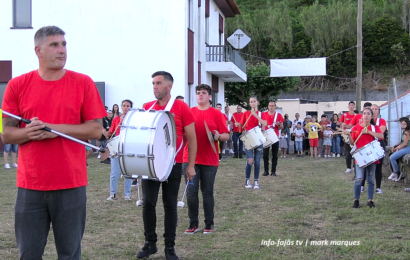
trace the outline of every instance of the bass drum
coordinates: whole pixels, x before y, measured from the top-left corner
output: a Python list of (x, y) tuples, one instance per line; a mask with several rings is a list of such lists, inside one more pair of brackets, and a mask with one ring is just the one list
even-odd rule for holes
[(176, 131), (174, 119), (170, 112), (166, 111), (157, 111), (153, 110), (147, 111), (143, 109), (131, 109), (124, 118), (120, 133), (119, 149), (120, 167), (122, 174), (127, 178), (136, 178), (140, 176), (145, 179), (150, 179), (162, 182), (168, 179), (174, 164), (176, 153)]

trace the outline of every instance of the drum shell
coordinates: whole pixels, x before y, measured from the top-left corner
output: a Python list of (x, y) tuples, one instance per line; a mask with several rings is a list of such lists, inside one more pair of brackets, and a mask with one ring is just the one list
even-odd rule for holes
[(273, 128), (270, 128), (263, 133), (263, 134), (266, 139), (266, 141), (263, 146), (265, 148), (267, 148), (274, 144), (274, 143), (279, 142), (279, 140)]
[(240, 139), (243, 143), (247, 151), (255, 149), (266, 142), (266, 139), (261, 130), (259, 126), (256, 126), (240, 136)]
[(358, 149), (353, 148), (351, 152), (352, 156), (356, 161), (357, 165), (361, 168), (363, 168), (377, 161), (385, 156), (385, 154), (384, 150), (380, 144), (378, 140), (375, 140)]
[[(176, 154), (176, 132), (174, 119), (170, 113), (166, 111), (159, 111), (151, 110), (148, 112), (142, 109), (133, 109), (129, 111), (124, 119), (124, 124), (121, 128), (119, 145), (120, 163), (120, 168), (123, 175), (128, 178), (136, 178), (136, 176), (142, 176), (143, 178), (161, 181), (165, 181), (168, 177), (173, 167)], [(166, 133), (169, 133), (169, 138), (166, 137)]]
[(107, 141), (106, 145), (109, 151), (110, 156), (113, 157), (117, 157), (119, 149), (119, 136), (115, 136)]

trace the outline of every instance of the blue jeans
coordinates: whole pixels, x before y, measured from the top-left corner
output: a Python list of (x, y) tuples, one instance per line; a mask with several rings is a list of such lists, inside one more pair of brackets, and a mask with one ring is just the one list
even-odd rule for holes
[[(253, 165), (255, 166), (254, 171), (254, 181), (257, 181), (259, 177), (260, 167), (260, 160), (262, 153), (263, 149), (263, 145), (260, 145), (260, 146), (256, 148), (253, 150), (246, 150), (246, 153), (247, 159), (253, 158), (254, 160)], [(250, 178), (251, 171), (252, 167), (252, 164), (251, 166), (247, 160), (246, 169), (246, 179), (249, 180)]]
[(303, 141), (295, 141), (296, 151), (303, 151)]
[(18, 145), (16, 144), (5, 144), (4, 147), (4, 152), (9, 153), (10, 151), (11, 149), (13, 153), (17, 153), (18, 149)]
[[(110, 193), (113, 194), (117, 194), (118, 182), (121, 172), (119, 162), (119, 158), (117, 157), (115, 158), (111, 158), (111, 165), (110, 184)], [(124, 193), (127, 197), (131, 195), (131, 191), (132, 179), (128, 179), (124, 178)]]
[(332, 153), (336, 153), (341, 154), (340, 140), (340, 135), (335, 135), (332, 139), (332, 144), (331, 151)]
[(101, 146), (102, 148), (106, 148), (107, 139), (106, 139), (102, 141), (101, 142)]
[[(188, 186), (187, 190), (187, 194), (188, 214), (190, 220), (190, 224), (194, 223), (198, 226), (199, 221), (198, 217), (199, 213), (199, 201), (198, 197), (199, 187), (200, 185), (203, 200), (204, 216), (204, 221), (206, 225), (214, 225), (214, 187), (215, 177), (217, 172), (218, 166), (214, 166), (195, 164), (195, 170), (196, 174), (193, 179)], [(183, 163), (183, 171), (185, 174), (188, 163)], [(186, 184), (186, 177), (185, 182)]]
[[(240, 140), (239, 136), (243, 133), (235, 132), (234, 132), (232, 137), (234, 150), (234, 156), (242, 158), (243, 146), (243, 142)], [(238, 140), (239, 142), (239, 152), (238, 149)]]
[(402, 157), (407, 154), (410, 154), (410, 146), (408, 146), (404, 148), (399, 150), (399, 151), (394, 152), (390, 157), (390, 161), (394, 172), (398, 173), (399, 172), (399, 168), (398, 164), (396, 160), (400, 159)]
[(354, 195), (355, 199), (359, 199), (360, 198), (362, 182), (363, 178), (366, 173), (366, 177), (368, 185), (367, 195), (369, 200), (373, 200), (374, 186), (374, 180), (375, 176), (376, 164), (373, 163), (363, 168), (360, 168), (356, 163), (355, 165), (356, 173), (356, 177), (354, 187)]
[(58, 259), (81, 259), (81, 242), (84, 231), (86, 219), (86, 186), (76, 188), (51, 191), (41, 191), (18, 188), (15, 204), (15, 232), (17, 245), (20, 259), (42, 259), (50, 227), (50, 223), (52, 223), (53, 230)]
[(153, 242), (157, 242), (156, 225), (157, 220), (156, 213), (156, 207), (160, 185), (162, 188), (162, 199), (165, 213), (164, 216), (164, 231), (165, 245), (166, 247), (175, 246), (176, 230), (178, 217), (177, 212), (177, 199), (181, 180), (182, 170), (182, 163), (176, 163), (173, 167), (167, 181), (163, 182), (160, 182), (152, 180), (143, 179), (141, 183), (143, 195), (143, 211), (144, 231), (145, 241)]

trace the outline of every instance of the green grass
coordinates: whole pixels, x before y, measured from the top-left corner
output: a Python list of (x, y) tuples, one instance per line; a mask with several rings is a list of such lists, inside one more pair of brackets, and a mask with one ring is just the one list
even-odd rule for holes
[[(409, 194), (403, 192), (404, 184), (388, 182), (385, 178), (382, 183), (383, 194), (374, 194), (376, 208), (370, 209), (366, 207), (367, 193), (362, 193), (360, 209), (352, 209), (353, 201), (353, 187), (352, 174), (345, 174), (344, 158), (321, 159), (312, 161), (309, 157), (279, 159), (277, 177), (260, 177), (261, 190), (245, 189), (245, 160), (228, 158), (222, 161), (218, 171), (215, 186), (215, 234), (205, 235), (200, 233), (190, 236), (183, 234), (188, 225), (187, 207), (178, 210), (179, 223), (177, 228), (176, 251), (180, 259), (408, 259), (410, 254)], [(82, 243), (83, 259), (135, 259), (135, 254), (144, 244), (142, 213), (142, 207), (135, 207), (136, 191), (133, 187), (132, 202), (122, 200), (122, 195), (114, 202), (105, 201), (109, 194), (109, 165), (100, 164), (94, 157), (89, 160), (91, 166), (88, 170), (89, 176), (87, 218), (86, 228)], [(15, 170), (4, 170), (1, 164), (0, 177), (0, 259), (19, 259), (15, 241), (13, 207), (16, 193), (15, 180)], [(157, 209), (158, 225), (157, 229), (159, 251), (149, 259), (163, 259), (163, 209), (160, 197)], [(360, 241), (360, 245), (346, 246), (342, 245), (314, 246), (310, 242), (320, 240), (335, 241)], [(51, 231), (43, 259), (57, 259), (56, 252)], [(293, 245), (279, 245), (261, 246), (261, 240), (276, 241), (287, 241)], [(204, 228), (202, 204), (200, 204), (200, 228)], [(120, 180), (118, 195), (123, 194), (123, 184)], [(180, 199), (185, 185), (181, 184)], [(303, 245), (295, 244), (298, 239)]]

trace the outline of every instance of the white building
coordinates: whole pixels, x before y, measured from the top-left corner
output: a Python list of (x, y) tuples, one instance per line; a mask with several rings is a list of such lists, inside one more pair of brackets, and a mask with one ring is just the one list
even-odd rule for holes
[(131, 99), (135, 103), (134, 107), (141, 107), (143, 103), (154, 99), (151, 76), (154, 72), (163, 70), (171, 73), (174, 77), (173, 96), (182, 95), (190, 106), (196, 106), (195, 86), (201, 83), (209, 84), (214, 90), (213, 101), (224, 103), (224, 82), (237, 81), (246, 82), (246, 63), (237, 52), (224, 45), (224, 29), (225, 19), (241, 14), (234, 0), (116, 0), (74, 0), (66, 1), (44, 0), (39, 1), (25, 0), (0, 1), (1, 14), (0, 18), (0, 81), (3, 85), (2, 94), (5, 86), (10, 79), (38, 68), (38, 61), (34, 51), (34, 34), (39, 28), (49, 25), (56, 25), (66, 32), (68, 60), (65, 68), (89, 75), (96, 82), (105, 104), (110, 107), (115, 103), (119, 104), (123, 99)]

